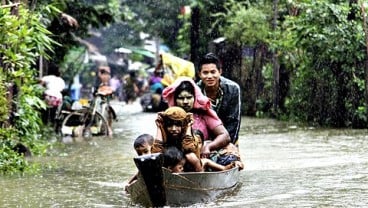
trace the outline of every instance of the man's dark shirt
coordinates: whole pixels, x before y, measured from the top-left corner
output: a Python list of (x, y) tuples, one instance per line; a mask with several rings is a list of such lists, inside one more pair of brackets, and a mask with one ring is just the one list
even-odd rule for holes
[[(220, 83), (221, 93), (218, 93), (218, 97), (217, 100), (218, 102), (216, 106), (212, 106), (216, 112), (223, 123), (225, 127), (229, 133), (232, 143), (237, 144), (239, 131), (241, 122), (241, 103), (240, 88), (238, 84), (226, 78), (221, 76), (220, 79)], [(200, 81), (197, 83), (203, 93), (205, 94), (204, 87), (205, 87), (202, 81)]]

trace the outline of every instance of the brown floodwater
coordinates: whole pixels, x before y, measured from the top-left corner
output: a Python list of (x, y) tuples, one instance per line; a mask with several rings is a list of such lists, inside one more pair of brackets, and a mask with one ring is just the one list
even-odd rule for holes
[[(196, 205), (196, 207), (367, 207), (368, 200), (368, 130), (336, 129), (320, 129), (300, 126), (268, 119), (260, 119), (243, 117), (240, 135), (240, 151), (246, 167), (241, 173), (240, 180), (240, 186), (230, 194), (210, 203)], [(139, 134), (146, 133), (155, 134), (155, 113), (142, 113), (138, 106), (124, 106), (119, 112), (119, 121), (114, 124), (114, 138), (94, 138), (88, 141), (72, 141), (56, 149), (51, 150), (50, 156), (39, 157), (30, 159), (42, 163), (44, 168), (42, 172), (36, 175), (28, 176), (0, 176), (0, 207), (125, 207), (140, 206), (132, 204), (124, 189), (127, 180), (137, 171), (133, 161), (135, 153), (132, 147), (133, 141)]]

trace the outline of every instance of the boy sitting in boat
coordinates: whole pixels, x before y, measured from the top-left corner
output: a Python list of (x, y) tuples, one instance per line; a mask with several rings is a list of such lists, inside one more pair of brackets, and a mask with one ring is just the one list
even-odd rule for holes
[[(140, 134), (135, 140), (133, 144), (135, 150), (138, 156), (151, 154), (151, 151), (154, 139), (152, 135), (148, 134)], [(127, 187), (128, 186), (134, 182), (136, 179), (137, 181), (137, 175), (139, 174), (135, 174), (128, 182), (128, 183), (125, 188), (126, 191)]]
[(179, 173), (184, 171), (184, 165), (186, 161), (184, 156), (183, 152), (174, 146), (171, 146), (166, 149), (165, 149), (163, 154), (164, 158), (163, 167), (167, 168), (168, 169), (173, 173)]
[(138, 156), (149, 154), (151, 154), (151, 150), (153, 143), (154, 139), (152, 135), (148, 134), (142, 134), (136, 138), (133, 145), (136, 152), (137, 152)]

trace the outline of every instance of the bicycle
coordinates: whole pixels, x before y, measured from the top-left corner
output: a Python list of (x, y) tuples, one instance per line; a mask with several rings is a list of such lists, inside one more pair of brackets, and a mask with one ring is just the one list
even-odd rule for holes
[(54, 123), (53, 127), (56, 133), (60, 133), (62, 129), (62, 123), (66, 116), (72, 112), (68, 110), (68, 111), (63, 109), (63, 104), (60, 104), (57, 109), (56, 112), (55, 116)]
[(56, 111), (55, 114), (53, 126), (54, 129), (57, 134), (61, 134), (62, 123), (66, 116), (70, 114), (72, 111), (72, 102), (73, 102), (70, 97), (66, 96), (63, 97), (63, 102), (58, 106)]
[(112, 134), (111, 124), (113, 119), (116, 118), (115, 113), (108, 103), (108, 97), (110, 94), (103, 92), (98, 91), (96, 94), (89, 107), (85, 105), (82, 109), (74, 111), (70, 113), (65, 118), (62, 123), (61, 131), (63, 136), (69, 135), (74, 136), (78, 136), (83, 135), (83, 137), (98, 136), (111, 136)]

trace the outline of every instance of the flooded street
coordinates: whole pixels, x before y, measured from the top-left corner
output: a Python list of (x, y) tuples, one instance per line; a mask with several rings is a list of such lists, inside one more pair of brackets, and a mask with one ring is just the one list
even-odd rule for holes
[[(245, 168), (240, 177), (240, 186), (231, 194), (208, 204), (199, 204), (198, 207), (367, 207), (368, 200), (368, 130), (330, 129), (318, 129), (299, 126), (267, 119), (259, 119), (243, 117), (240, 138), (240, 147), (242, 156), (245, 163)], [(59, 149), (51, 150), (51, 156), (31, 159), (42, 163), (45, 169), (42, 173), (35, 176), (16, 177), (10, 176), (0, 178), (0, 207), (130, 207), (134, 206), (124, 191), (125, 182), (137, 171), (132, 160), (135, 155), (133, 147), (133, 141), (139, 134), (146, 133), (155, 134), (155, 113), (142, 113), (138, 106), (129, 106), (125, 105), (120, 112), (119, 121), (114, 124), (114, 138), (95, 138), (89, 141), (81, 141), (67, 144)]]

